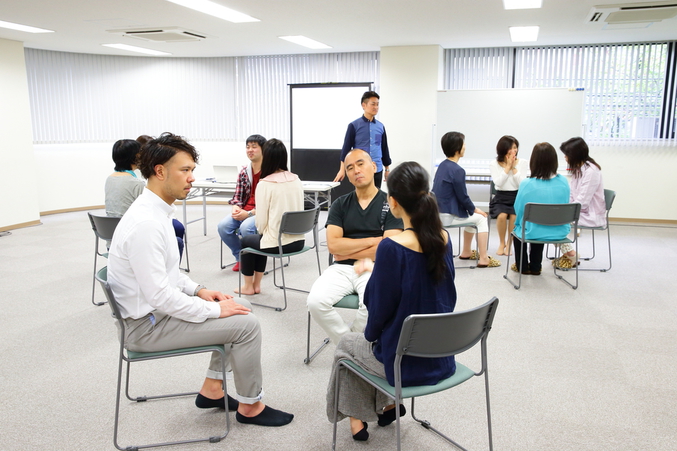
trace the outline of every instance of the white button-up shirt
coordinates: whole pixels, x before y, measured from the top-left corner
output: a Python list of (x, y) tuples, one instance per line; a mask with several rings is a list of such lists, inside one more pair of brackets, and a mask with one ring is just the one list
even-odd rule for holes
[(179, 255), (176, 237), (172, 224), (175, 209), (174, 205), (169, 205), (146, 187), (142, 194), (137, 198), (124, 215), (116, 228), (109, 251), (108, 268), (108, 280), (119, 306), (123, 317), (137, 319), (157, 310), (171, 316), (190, 322), (202, 322), (209, 318), (219, 318), (220, 308), (217, 303), (204, 300), (193, 295), (198, 285), (179, 270)]

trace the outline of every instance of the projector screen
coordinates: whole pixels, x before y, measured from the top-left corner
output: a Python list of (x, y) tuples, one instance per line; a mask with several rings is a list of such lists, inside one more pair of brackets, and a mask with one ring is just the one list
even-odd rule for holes
[(371, 83), (358, 83), (297, 84), (290, 84), (291, 123), (291, 149), (341, 149), (348, 124), (363, 114), (360, 101), (363, 93), (371, 89)]

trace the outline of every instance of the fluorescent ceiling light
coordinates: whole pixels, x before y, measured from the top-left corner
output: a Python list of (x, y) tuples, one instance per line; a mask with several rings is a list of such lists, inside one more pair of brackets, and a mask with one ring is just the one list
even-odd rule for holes
[(503, 0), (504, 9), (508, 10), (513, 9), (527, 9), (542, 8), (542, 0)]
[(532, 42), (537, 41), (540, 26), (527, 26), (525, 27), (509, 27), (512, 42)]
[(155, 55), (153, 56), (173, 55), (170, 53), (152, 50), (144, 48), (122, 44), (103, 44), (103, 46), (140, 53), (144, 54)]
[(311, 39), (304, 36), (280, 36), (279, 38), (293, 43), (313, 49), (328, 49), (332, 47), (317, 41)]
[(10, 22), (0, 21), (0, 28), (5, 28), (15, 30), (32, 33), (53, 33), (54, 31), (18, 24), (12, 23)]
[(218, 18), (235, 23), (254, 22), (258, 22), (260, 20), (218, 4), (208, 0), (166, 0), (168, 1)]

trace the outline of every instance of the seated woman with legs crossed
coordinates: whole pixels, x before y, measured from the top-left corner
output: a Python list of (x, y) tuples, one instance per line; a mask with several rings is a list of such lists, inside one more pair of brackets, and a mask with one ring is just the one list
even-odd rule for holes
[[(448, 232), (443, 229), (435, 199), (430, 192), (427, 172), (416, 162), (405, 162), (393, 170), (387, 180), (390, 208), (393, 215), (402, 219), (405, 228), (402, 233), (383, 240), (378, 246), (375, 264), (368, 260), (357, 262), (358, 270), (373, 270), (365, 291), (364, 302), (370, 312), (364, 334), (350, 333), (344, 335), (338, 345), (334, 358), (334, 367), (327, 392), (327, 414), (330, 421), (334, 418), (335, 371), (338, 360), (347, 358), (354, 361), (373, 374), (387, 379), (394, 386), (394, 364), (396, 348), (404, 319), (411, 314), (446, 313), (454, 311), (456, 300), (454, 277), (453, 255)], [(368, 438), (367, 421), (378, 421), (378, 426), (387, 426), (395, 420), (395, 405), (373, 387), (351, 372), (342, 369), (340, 393), (338, 404), (339, 419), (350, 417), (351, 434), (355, 440), (364, 441)], [(402, 362), (402, 386), (433, 385), (453, 375), (456, 369), (454, 357), (427, 359), (405, 356)], [(400, 415), (407, 413), (403, 406), (399, 405)]]

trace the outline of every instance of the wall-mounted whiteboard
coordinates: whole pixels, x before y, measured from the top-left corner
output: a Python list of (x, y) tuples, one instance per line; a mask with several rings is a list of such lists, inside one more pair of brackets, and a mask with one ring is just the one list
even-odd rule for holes
[(570, 90), (566, 88), (544, 88), (540, 89), (455, 90), (443, 91), (438, 92), (438, 107), (433, 154), (437, 163), (445, 158), (440, 145), (441, 136), (450, 131), (456, 131), (465, 134), (466, 152), (465, 159), (494, 159), (496, 155), (496, 144), (502, 135), (513, 135), (520, 143), (520, 157), (528, 159), (535, 144), (541, 142), (548, 142), (558, 149), (561, 143), (574, 136), (584, 136), (583, 119), (584, 91), (580, 90)]
[(291, 123), (291, 148), (296, 149), (341, 149), (343, 144), (348, 124), (362, 115), (361, 98), (364, 92), (371, 89), (371, 83), (358, 83), (295, 84), (290, 85)]

